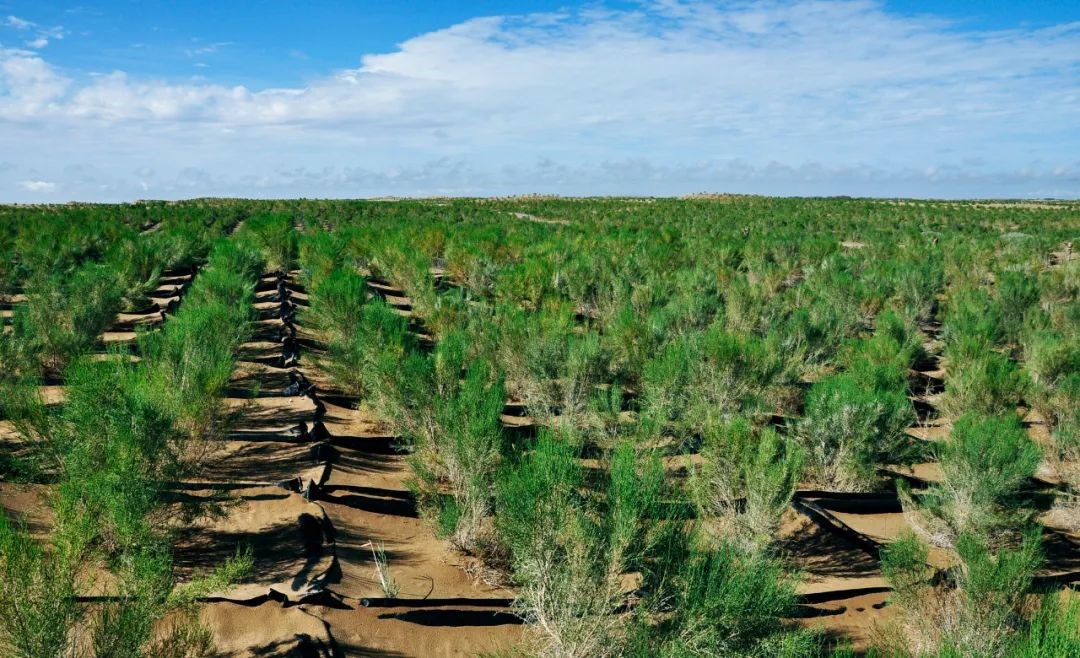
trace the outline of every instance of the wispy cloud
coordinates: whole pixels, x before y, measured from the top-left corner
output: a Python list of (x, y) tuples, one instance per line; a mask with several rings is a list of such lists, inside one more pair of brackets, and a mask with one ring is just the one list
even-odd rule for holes
[[(557, 13), (478, 18), (409, 39), (391, 53), (362, 55), (359, 67), (332, 72), (301, 87), (260, 89), (207, 82), (171, 83), (116, 72), (86, 80), (72, 79), (32, 52), (0, 50), (0, 147), (26, 153), (30, 144), (51, 143), (65, 156), (32, 163), (53, 178), (63, 164), (105, 162), (84, 187), (62, 185), (73, 194), (114, 195), (130, 189), (136, 167), (152, 164), (161, 171), (154, 192), (184, 194), (193, 187), (165, 182), (173, 177), (224, 192), (267, 189), (349, 194), (378, 184), (419, 193), (493, 193), (535, 181), (556, 192), (674, 193), (732, 185), (773, 192), (971, 195), (1079, 194), (1080, 146), (1074, 109), (1080, 104), (1080, 23), (1037, 29), (970, 31), (933, 17), (893, 15), (880, 3), (867, 0), (721, 3), (667, 0), (624, 11), (601, 7)], [(190, 54), (207, 55), (228, 43), (195, 47)], [(304, 171), (296, 178), (282, 178), (280, 171)], [(169, 153), (166, 163), (151, 161), (159, 153)]]
[(233, 42), (218, 42), (186, 50), (185, 53), (190, 57), (200, 56), (214, 54), (223, 48), (233, 45)]
[(26, 30), (36, 25), (32, 22), (13, 15), (8, 15), (3, 23), (10, 27), (20, 30)]
[(11, 15), (8, 15), (3, 24), (20, 31), (28, 31), (33, 30), (37, 35), (33, 38), (29, 39), (24, 42), (27, 48), (40, 49), (45, 47), (50, 43), (50, 39), (55, 40), (60, 40), (64, 38), (66, 32), (62, 26), (58, 26), (47, 28), (39, 27), (37, 23)]
[(32, 192), (39, 192), (50, 193), (56, 190), (56, 184), (52, 182), (36, 180), (30, 180), (28, 181), (21, 181), (19, 184), (22, 189)]

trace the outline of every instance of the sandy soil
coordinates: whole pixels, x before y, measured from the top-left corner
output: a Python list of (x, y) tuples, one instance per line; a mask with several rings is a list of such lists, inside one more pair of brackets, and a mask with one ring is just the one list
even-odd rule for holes
[[(335, 394), (315, 360), (318, 343), (298, 324), (302, 355), (297, 370), (315, 384), (325, 407), (331, 459), (312, 462), (311, 443), (301, 441), (290, 431), (301, 422), (312, 424), (315, 406), (307, 396), (282, 397), (281, 392), (288, 384), (288, 371), (278, 367), (276, 337), (282, 321), (271, 317), (273, 291), (258, 294), (256, 307), (266, 318), (258, 322), (253, 341), (243, 346), (227, 404), (242, 413), (239, 421), (194, 482), (186, 483), (194, 496), (227, 491), (229, 501), (221, 518), (201, 521), (185, 528), (177, 545), (178, 563), (193, 573), (245, 545), (252, 546), (256, 565), (249, 579), (206, 606), (202, 617), (214, 633), (222, 656), (312, 655), (448, 656), (469, 655), (512, 646), (520, 632), (519, 621), (505, 611), (510, 593), (473, 583), (458, 558), (417, 515), (415, 504), (405, 484), (410, 469), (374, 419)], [(372, 558), (371, 545), (382, 546), (389, 561), (389, 572), (400, 591), (394, 600), (385, 599)], [(321, 484), (310, 503), (301, 494), (276, 485), (295, 477)], [(302, 306), (306, 296), (292, 280), (293, 299)]]

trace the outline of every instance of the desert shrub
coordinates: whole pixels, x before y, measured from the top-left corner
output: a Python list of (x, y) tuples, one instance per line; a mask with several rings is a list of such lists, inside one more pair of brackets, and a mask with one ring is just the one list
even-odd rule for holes
[(530, 414), (546, 424), (570, 428), (579, 426), (588, 412), (588, 403), (604, 369), (603, 356), (599, 337), (594, 331), (576, 332), (573, 328), (573, 316), (564, 308), (533, 314), (510, 308), (500, 308), (498, 331), (494, 351), (500, 367), (505, 374), (508, 393), (524, 402)]
[(951, 351), (949, 365), (949, 379), (939, 405), (943, 414), (953, 417), (969, 412), (985, 415), (998, 415), (1014, 409), (1026, 391), (1027, 381), (1024, 372), (1004, 355), (988, 350), (965, 361), (954, 364)]
[(57, 489), (56, 509), (61, 524), (69, 518), (80, 517), (92, 520), (97, 537), (107, 546), (129, 546), (146, 532), (147, 517), (157, 503), (158, 484), (171, 475), (179, 460), (175, 451), (177, 436), (173, 426), (174, 417), (160, 398), (142, 385), (137, 366), (116, 359), (102, 362), (84, 360), (77, 362), (67, 371), (68, 397), (59, 420), (52, 429), (52, 438), (63, 475)]
[(100, 333), (112, 323), (120, 307), (122, 292), (115, 274), (105, 265), (91, 263), (78, 268), (67, 278), (38, 276), (28, 284), (25, 310), (15, 316), (14, 327), (16, 337), (24, 341), (28, 349), (45, 368), (57, 372), (81, 354), (89, 350), (97, 340)]
[(876, 468), (878, 463), (905, 463), (916, 454), (915, 444), (904, 432), (915, 420), (914, 411), (905, 394), (900, 391), (875, 388), (849, 372), (829, 377), (813, 385), (807, 393), (805, 415), (798, 423), (796, 432), (807, 454), (808, 475), (821, 485), (842, 490), (867, 490), (877, 486)]
[(360, 317), (362, 307), (367, 300), (367, 288), (365, 279), (354, 271), (342, 268), (331, 269), (309, 288), (309, 308), (305, 312), (305, 317), (313, 327), (324, 333), (328, 342), (349, 338), (353, 327)]
[(229, 383), (235, 360), (235, 350), (250, 330), (247, 317), (238, 317), (234, 310), (250, 311), (251, 306), (229, 307), (217, 302), (185, 306), (179, 314), (168, 322), (163, 331), (145, 335), (140, 338), (140, 350), (152, 365), (148, 370), (148, 379), (169, 403), (176, 416), (176, 423), (193, 439), (206, 440), (219, 435), (223, 416), (220, 399)]
[(1025, 319), (1029, 310), (1038, 302), (1040, 295), (1037, 279), (1022, 272), (1008, 271), (999, 274), (997, 278), (994, 293), (995, 310), (997, 315), (1002, 339), (1013, 344), (1018, 341), (1025, 324)]
[(346, 241), (333, 233), (326, 231), (312, 231), (301, 236), (298, 241), (298, 255), (309, 289), (315, 289), (327, 277), (341, 269), (345, 260), (346, 246)]
[(856, 341), (849, 349), (845, 359), (849, 371), (856, 371), (864, 382), (877, 389), (902, 391), (907, 389), (907, 372), (924, 353), (917, 330), (908, 322), (892, 311), (885, 311), (876, 317), (874, 334), (865, 340)]
[(944, 273), (940, 260), (926, 256), (925, 252), (920, 252), (917, 258), (905, 260), (895, 274), (893, 295), (890, 299), (891, 306), (897, 310), (901, 317), (911, 318), (916, 322), (925, 322), (931, 318), (936, 302), (935, 294), (942, 288), (944, 281)]
[(336, 384), (349, 394), (370, 398), (376, 407), (385, 409), (393, 403), (391, 396), (399, 376), (396, 372), (396, 364), (402, 361), (407, 353), (415, 347), (415, 339), (408, 331), (408, 320), (378, 298), (362, 305), (359, 314), (343, 334), (334, 337), (329, 341), (325, 358), (321, 361)]
[(279, 213), (266, 213), (253, 216), (247, 219), (244, 228), (245, 233), (252, 236), (254, 241), (262, 251), (265, 257), (268, 267), (277, 272), (287, 272), (291, 270), (295, 262), (297, 247), (298, 235), (293, 225), (293, 219), (291, 215)]
[[(444, 519), (445, 529), (459, 547), (468, 550), (475, 548), (483, 521), (490, 514), (493, 481), (502, 451), (504, 439), (499, 417), (505, 402), (505, 395), (501, 380), (490, 366), (480, 361), (473, 361), (466, 367), (466, 339), (461, 333), (444, 337), (432, 355), (410, 354), (404, 370), (410, 381), (397, 383), (393, 405), (386, 411), (413, 446), (410, 461), (415, 476), (412, 484), (424, 512)], [(449, 492), (449, 500), (442, 495), (443, 490)]]
[(638, 459), (631, 445), (625, 443), (615, 453), (604, 499), (588, 496), (581, 488), (585, 477), (576, 455), (575, 440), (568, 440), (544, 430), (532, 450), (503, 468), (498, 479), (496, 529), (511, 561), (519, 592), (516, 604), (520, 614), (531, 624), (530, 638), (538, 655), (563, 656), (618, 656), (626, 653), (626, 618), (615, 613), (627, 596), (622, 576), (632, 565), (640, 564), (649, 552), (649, 542), (655, 535), (647, 531), (648, 520), (656, 515), (663, 473), (657, 462)]
[(0, 647), (6, 655), (15, 658), (66, 658), (73, 641), (73, 632), (82, 615), (74, 597), (76, 576), (79, 566), (79, 556), (60, 549), (50, 550), (42, 546), (23, 529), (14, 527), (5, 514), (0, 514), (0, 615)]
[[(133, 656), (186, 655), (179, 647), (205, 647), (209, 637), (191, 614), (185, 621), (175, 615), (184, 607), (190, 612), (193, 599), (177, 596), (168, 541), (160, 516), (162, 486), (182, 473), (184, 458), (170, 405), (144, 377), (146, 366), (118, 358), (105, 361), (79, 360), (67, 370), (68, 399), (47, 433), (59, 481), (54, 502), (56, 519), (51, 548), (39, 550), (0, 523), (0, 561), (23, 574), (4, 583), (33, 602), (12, 612), (4, 611), (0, 624), (14, 619), (21, 627), (8, 631), (8, 643), (36, 642), (40, 655), (71, 656), (83, 633), (89, 635), (91, 656)], [(110, 570), (109, 591), (115, 597), (76, 615), (63, 606), (76, 606), (72, 593), (78, 570), (85, 564), (100, 564)], [(238, 578), (251, 560), (239, 555), (237, 563), (230, 561), (216, 577)], [(172, 615), (170, 643), (159, 645), (154, 635), (159, 620)], [(75, 628), (74, 624), (85, 617), (88, 621)]]
[(704, 527), (721, 540), (740, 546), (747, 552), (761, 551), (774, 540), (782, 515), (787, 508), (799, 482), (803, 464), (802, 452), (797, 445), (784, 439), (770, 428), (754, 430), (745, 419), (737, 419), (728, 423), (706, 429), (701, 451), (702, 465), (692, 471), (692, 494)]
[(1036, 330), (1026, 336), (1024, 342), (1024, 359), (1026, 368), (1031, 375), (1032, 383), (1037, 386), (1052, 387), (1065, 377), (1080, 371), (1080, 336), (1070, 337), (1051, 329)]
[(670, 342), (645, 364), (642, 377), (642, 412), (658, 422), (667, 424), (677, 437), (684, 439), (700, 434), (707, 426), (722, 423), (739, 413), (751, 413), (765, 411), (768, 393), (781, 374), (783, 365), (776, 341), (751, 336), (730, 334), (716, 326), (702, 333), (685, 335)]
[(897, 621), (901, 628), (901, 633), (892, 640), (900, 645), (889, 647), (895, 652), (919, 656), (990, 656), (1014, 655), (1005, 651), (1010, 647), (1038, 640), (1032, 631), (1041, 635), (1040, 627), (1029, 625), (1024, 618), (1027, 596), (1035, 573), (1042, 561), (1038, 531), (1027, 532), (1015, 547), (992, 550), (982, 535), (967, 533), (957, 539), (955, 549), (956, 565), (945, 572), (945, 579), (935, 583), (927, 563), (928, 554), (925, 545), (914, 535), (908, 534), (894, 541), (883, 553), (882, 569), (894, 590), (893, 600), (904, 613)]
[(1026, 626), (1010, 643), (1004, 654), (1013, 658), (1066, 658), (1080, 654), (1080, 603), (1074, 599), (1067, 599), (1063, 601), (1055, 595), (1042, 596), (1039, 607), (1031, 616)]
[(819, 641), (813, 633), (790, 629), (784, 621), (792, 616), (795, 606), (795, 579), (786, 573), (780, 561), (760, 553), (746, 553), (728, 544), (722, 544), (707, 552), (693, 551), (679, 557), (665, 586), (652, 594), (653, 599), (664, 601), (659, 608), (667, 613), (659, 623), (644, 623), (636, 637), (631, 655), (679, 658), (694, 656), (780, 656), (788, 658), (817, 655)]
[(828, 363), (840, 348), (848, 336), (844, 325), (833, 311), (820, 303), (809, 308), (799, 308), (790, 314), (776, 331), (780, 338), (781, 351), (787, 370), (798, 376), (804, 372)]
[(162, 262), (158, 246), (151, 238), (132, 238), (118, 244), (108, 261), (112, 266), (117, 275), (124, 303), (129, 308), (139, 308), (148, 301), (148, 296), (156, 287), (162, 271)]
[(943, 336), (949, 346), (963, 339), (975, 340), (984, 345), (993, 345), (998, 343), (1004, 338), (1003, 321), (990, 294), (982, 288), (961, 288), (952, 292), (947, 308), (943, 329)]
[(943, 476), (942, 482), (933, 484), (916, 500), (902, 487), (902, 499), (913, 523), (923, 537), (936, 546), (955, 547), (959, 537), (969, 534), (988, 537), (996, 545), (1009, 540), (1025, 528), (1032, 515), (1023, 498), (1023, 488), (1034, 474), (1040, 459), (1040, 450), (1029, 438), (1014, 413), (999, 417), (985, 417), (969, 414), (960, 418), (953, 427), (949, 439), (938, 448), (938, 458)]
[(257, 254), (224, 242), (216, 246), (205, 269), (197, 278), (179, 312), (160, 331), (139, 335), (139, 346), (146, 363), (145, 380), (169, 406), (177, 425), (192, 439), (204, 441), (218, 435), (225, 415), (219, 400), (228, 385), (235, 360), (235, 351), (250, 334), (253, 308), (255, 278), (261, 269), (261, 261)]

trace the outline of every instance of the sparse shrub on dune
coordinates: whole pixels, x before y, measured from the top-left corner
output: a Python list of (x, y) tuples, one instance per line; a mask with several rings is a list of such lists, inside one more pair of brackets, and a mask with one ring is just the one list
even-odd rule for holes
[[(972, 533), (961, 535), (955, 545), (954, 564), (943, 573), (944, 578), (934, 578), (934, 570), (929, 567), (926, 545), (912, 533), (893, 541), (883, 554), (882, 569), (893, 588), (892, 599), (902, 613), (888, 625), (894, 631), (883, 633), (885, 654), (913, 656), (971, 656), (986, 657), (1028, 655), (1050, 658), (1068, 655), (1055, 650), (1078, 647), (1076, 629), (1061, 628), (1048, 632), (1044, 624), (1058, 615), (1054, 594), (1041, 597), (1039, 607), (1032, 611), (1030, 591), (1034, 576), (1042, 561), (1038, 531), (1032, 529), (1013, 545), (991, 549), (983, 535)], [(1025, 654), (1021, 652), (1045, 647), (1049, 653)]]
[(879, 464), (903, 463), (915, 455), (914, 442), (904, 432), (916, 419), (910, 402), (903, 391), (874, 388), (856, 374), (845, 373), (827, 378), (813, 385), (807, 393), (805, 414), (796, 427), (796, 432), (807, 454), (807, 477), (824, 487), (848, 491), (871, 490), (881, 485), (876, 471)]
[(304, 318), (315, 329), (323, 333), (325, 339), (328, 343), (338, 340), (347, 340), (352, 332), (352, 328), (361, 315), (362, 308), (367, 300), (367, 288), (366, 281), (358, 272), (342, 268), (335, 268), (326, 273), (313, 282), (309, 290), (309, 308), (303, 312)]
[(691, 492), (698, 511), (698, 518), (704, 530), (716, 540), (737, 545), (749, 553), (765, 550), (775, 539), (782, 515), (788, 507), (802, 474), (803, 456), (798, 444), (783, 438), (770, 428), (755, 429), (744, 419), (737, 419), (724, 424), (707, 428), (701, 450), (702, 464), (691, 471)]
[(75, 585), (81, 556), (64, 550), (62, 545), (47, 549), (23, 529), (14, 526), (4, 514), (0, 514), (0, 651), (13, 658), (66, 658), (73, 643), (72, 633), (84, 614), (75, 600)]
[(378, 368), (393, 368), (393, 372), (384, 371), (384, 387), (378, 397), (380, 410), (411, 448), (410, 463), (414, 475), (411, 485), (424, 514), (436, 521), (441, 531), (463, 550), (474, 551), (482, 541), (491, 541), (479, 536), (491, 509), (493, 479), (503, 451), (504, 438), (499, 418), (506, 400), (501, 379), (490, 365), (481, 361), (470, 361), (466, 336), (459, 333), (446, 336), (430, 355), (409, 351), (401, 361), (381, 359)]
[(587, 495), (582, 489), (584, 473), (576, 455), (576, 442), (544, 430), (533, 449), (502, 469), (497, 488), (496, 531), (508, 553), (519, 590), (516, 607), (530, 625), (529, 646), (539, 655), (568, 657), (619, 656), (627, 654), (627, 618), (616, 613), (629, 594), (622, 575), (632, 568), (640, 568), (659, 536), (648, 529), (657, 513), (662, 475), (657, 463), (635, 458), (635, 449), (627, 443), (615, 451), (604, 499)]
[(506, 377), (507, 390), (515, 397), (524, 402), (530, 414), (545, 423), (570, 428), (578, 427), (588, 411), (588, 402), (604, 370), (604, 359), (598, 335), (593, 331), (572, 332), (573, 320), (565, 307), (552, 312), (531, 313), (507, 309), (500, 319), (496, 346), (498, 362)]
[(132, 309), (139, 309), (147, 303), (149, 294), (156, 288), (164, 266), (159, 247), (151, 238), (141, 237), (127, 240), (116, 247), (109, 260), (114, 266), (122, 291), (122, 297), (125, 307)]
[(955, 418), (968, 412), (986, 415), (999, 415), (1015, 409), (1027, 390), (1026, 374), (1004, 355), (989, 350), (985, 350), (962, 361), (953, 360), (953, 351), (949, 352), (950, 359), (948, 363), (949, 375), (945, 390), (940, 399), (939, 408), (945, 416)]
[(948, 440), (939, 447), (937, 454), (943, 476), (942, 482), (932, 485), (917, 497), (901, 486), (901, 496), (910, 519), (923, 537), (934, 545), (945, 548), (955, 547), (960, 536), (973, 533), (987, 538), (995, 545), (1007, 543), (1031, 521), (1033, 513), (1023, 500), (1022, 491), (1034, 474), (1040, 459), (1040, 450), (1029, 438), (1015, 415), (1010, 413), (999, 417), (983, 417), (973, 414), (962, 417), (954, 424)]
[(247, 218), (243, 231), (263, 252), (267, 265), (273, 272), (289, 272), (295, 263), (298, 235), (294, 228), (292, 215), (283, 213), (263, 213)]
[(204, 442), (219, 435), (224, 414), (219, 400), (228, 384), (235, 361), (235, 349), (250, 335), (256, 273), (261, 269), (259, 256), (226, 242), (216, 247), (207, 266), (196, 280), (179, 312), (160, 331), (140, 335), (138, 344), (147, 364), (146, 379), (168, 403), (178, 423), (194, 441)]
[(16, 337), (24, 343), (42, 366), (53, 373), (58, 373), (77, 356), (89, 350), (97, 340), (100, 333), (112, 323), (120, 307), (122, 294), (117, 277), (107, 266), (91, 263), (81, 267), (66, 278), (39, 276), (28, 283), (26, 310), (16, 315), (14, 328)]
[(1029, 312), (1038, 301), (1040, 296), (1039, 286), (1037, 278), (1021, 271), (1006, 271), (1000, 273), (996, 278), (994, 289), (994, 303), (996, 314), (999, 318), (1001, 338), (1009, 343), (1017, 343), (1021, 336)]
[(731, 334), (715, 326), (699, 334), (687, 334), (670, 342), (645, 364), (642, 377), (642, 413), (661, 423), (681, 441), (699, 435), (709, 426), (723, 423), (738, 414), (770, 411), (767, 402), (771, 389), (781, 379), (783, 360), (778, 351), (779, 345), (772, 337), (765, 339), (750, 335)]
[(795, 588), (796, 580), (787, 573), (779, 560), (760, 553), (747, 553), (728, 544), (722, 544), (708, 551), (678, 551), (665, 561), (671, 569), (661, 588), (651, 594), (651, 600), (664, 602), (658, 606), (664, 613), (658, 622), (642, 624), (634, 635), (628, 655), (638, 657), (689, 658), (695, 656), (714, 656), (800, 658), (821, 655), (821, 639), (816, 633), (791, 627), (786, 620), (792, 616), (796, 605)]
[(408, 320), (381, 300), (375, 299), (363, 305), (353, 323), (341, 327), (341, 335), (330, 339), (323, 363), (336, 384), (346, 392), (367, 399), (377, 408), (384, 409), (391, 403), (390, 396), (398, 376), (395, 367), (415, 345), (415, 337), (408, 332)]

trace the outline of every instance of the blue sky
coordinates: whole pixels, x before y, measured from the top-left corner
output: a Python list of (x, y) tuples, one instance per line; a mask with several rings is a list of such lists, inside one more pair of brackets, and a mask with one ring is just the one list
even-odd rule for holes
[(822, 0), (586, 2), (165, 2), (0, 2), (0, 201), (118, 200), (216, 195), (273, 196), (484, 195), (539, 192), (569, 194), (680, 194), (696, 191), (956, 197), (1080, 197), (1080, 2)]

